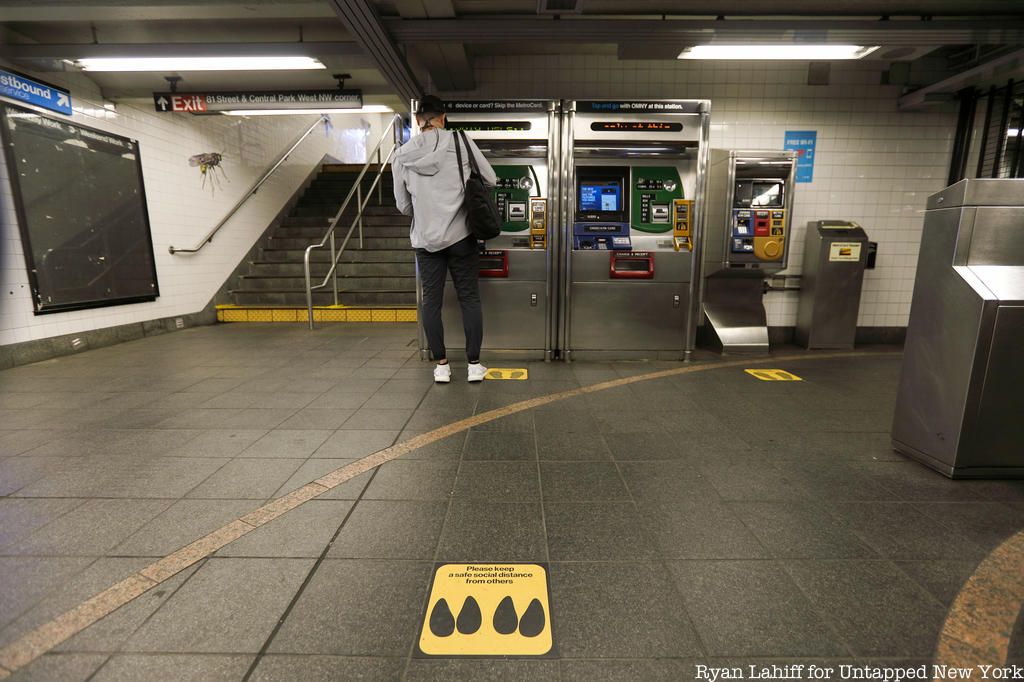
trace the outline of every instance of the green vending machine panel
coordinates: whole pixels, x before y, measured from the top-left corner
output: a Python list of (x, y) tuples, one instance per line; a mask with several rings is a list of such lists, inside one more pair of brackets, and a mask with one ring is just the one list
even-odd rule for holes
[(536, 174), (530, 165), (494, 165), (493, 168), (497, 176), (497, 183), (495, 189), (495, 201), (503, 222), (502, 232), (521, 232), (529, 229), (529, 200), (531, 196), (540, 196)]
[(677, 169), (673, 167), (642, 167), (638, 166), (631, 169), (631, 228), (645, 232), (654, 233), (672, 232), (672, 210), (673, 200), (685, 198)]

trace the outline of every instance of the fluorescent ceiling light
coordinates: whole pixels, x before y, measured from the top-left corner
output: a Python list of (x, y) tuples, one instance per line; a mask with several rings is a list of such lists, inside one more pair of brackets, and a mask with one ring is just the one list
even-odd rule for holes
[(78, 59), (75, 63), (85, 71), (141, 72), (235, 71), (242, 70), (260, 71), (271, 70), (297, 70), (326, 69), (325, 65), (315, 58), (303, 56), (263, 57), (169, 57), (151, 58), (147, 57), (87, 58)]
[(870, 47), (851, 45), (839, 45), (823, 44), (819, 45), (803, 44), (773, 45), (736, 45), (709, 44), (690, 47), (680, 53), (677, 59), (734, 60), (759, 60), (763, 61), (780, 60), (798, 60), (821, 61), (861, 58), (878, 49), (878, 46)]
[(318, 109), (314, 108), (308, 109), (286, 109), (246, 110), (229, 110), (220, 112), (221, 114), (235, 116), (257, 116), (280, 115), (317, 114), (374, 113), (388, 113), (393, 112), (393, 109), (384, 105), (365, 105), (361, 108), (357, 109)]
[(1008, 130), (1007, 128), (1007, 137), (1016, 137), (1020, 135), (1020, 129), (1013, 128), (1009, 128)]

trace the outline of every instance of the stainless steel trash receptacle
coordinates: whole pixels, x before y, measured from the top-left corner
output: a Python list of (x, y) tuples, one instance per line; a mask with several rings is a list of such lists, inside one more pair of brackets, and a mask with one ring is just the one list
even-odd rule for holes
[(964, 179), (928, 199), (892, 433), (893, 447), (952, 478), (1024, 478), (1024, 423), (1020, 409), (1020, 393), (1024, 380), (1024, 362), (1020, 361), (1024, 338), (1024, 179)]
[(853, 222), (824, 220), (809, 223), (807, 229), (796, 330), (796, 341), (807, 348), (826, 349), (849, 349), (854, 347), (861, 292), (868, 251), (868, 237), (860, 226)]

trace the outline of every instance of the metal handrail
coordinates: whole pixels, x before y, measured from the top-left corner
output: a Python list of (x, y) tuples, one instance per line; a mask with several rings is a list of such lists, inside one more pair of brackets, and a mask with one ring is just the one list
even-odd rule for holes
[(250, 197), (256, 193), (269, 178), (289, 157), (294, 150), (321, 124), (329, 124), (329, 118), (326, 114), (322, 116), (306, 130), (261, 177), (234, 205), (207, 235), (194, 247), (190, 249), (179, 249), (172, 246), (168, 246), (170, 254), (183, 253), (195, 253), (201, 250), (206, 244), (210, 243), (215, 235), (234, 215), (237, 211)]
[[(395, 114), (382, 133), (380, 138), (374, 148), (367, 156), (370, 160), (365, 163), (338, 211), (332, 220), (323, 238), (318, 242), (306, 247), (304, 255), (304, 269), (309, 329), (315, 329), (312, 296), (314, 289), (322, 289), (333, 277), (334, 305), (338, 305), (337, 269), (340, 258), (346, 247), (356, 226), (359, 225), (360, 246), (362, 246), (363, 211), (381, 180), (384, 169), (391, 160), (399, 147), (401, 131), (399, 125), (403, 119), (399, 114)], [(310, 262), (312, 250), (326, 247), (329, 242), (331, 250), (331, 266), (321, 282), (314, 286), (312, 283)], [(356, 196), (356, 213), (340, 247), (335, 247), (335, 231), (339, 223), (354, 195)], [(361, 183), (367, 171), (373, 164), (372, 158), (377, 157), (378, 171), (364, 201)], [(382, 162), (380, 156), (381, 146), (390, 132), (392, 136), (393, 147)], [(379, 200), (382, 204), (382, 198), (378, 192)]]

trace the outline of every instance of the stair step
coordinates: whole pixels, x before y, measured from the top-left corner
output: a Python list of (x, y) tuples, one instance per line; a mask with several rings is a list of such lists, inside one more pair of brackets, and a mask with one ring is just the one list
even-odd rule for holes
[[(332, 203), (316, 202), (318, 203), (300, 202), (292, 209), (290, 215), (296, 217), (317, 217), (321, 216), (329, 218), (333, 218), (337, 213), (341, 206), (343, 200), (339, 199)], [(393, 202), (389, 203), (385, 198), (385, 206), (398, 214)], [(352, 218), (355, 214), (354, 209), (352, 209)], [(347, 208), (345, 215), (350, 214)]]
[[(401, 237), (376, 237), (364, 233), (363, 248), (359, 247), (358, 233), (354, 231), (346, 250), (357, 249), (361, 250), (370, 249), (393, 249), (410, 248), (409, 236)], [(305, 250), (311, 243), (310, 239), (280, 238), (274, 236), (268, 240), (267, 248), (280, 249)], [(344, 235), (338, 235), (338, 245)]]
[[(362, 172), (363, 165), (326, 164), (305, 190), (288, 217), (283, 218), (270, 237), (260, 245), (255, 259), (249, 263), (249, 272), (236, 281), (237, 286), (229, 291), (236, 304), (263, 306), (300, 306), (304, 319), (306, 299), (303, 261), (306, 248), (322, 239), (329, 226)], [(339, 277), (343, 304), (373, 306), (415, 306), (415, 261), (408, 237), (412, 219), (400, 214), (394, 205), (393, 178), (388, 166), (378, 178), (379, 166), (371, 166), (358, 184), (370, 198), (363, 212), (363, 248), (359, 248), (358, 229), (354, 230), (348, 246), (340, 258)], [(329, 270), (330, 249), (315, 249), (310, 253), (311, 277), (320, 282)], [(353, 199), (339, 220), (337, 238), (343, 239), (358, 212)], [(333, 291), (319, 290), (313, 293), (314, 304), (329, 305), (334, 303)], [(266, 321), (266, 314), (256, 315)]]
[[(324, 196), (343, 200), (355, 186), (352, 182), (338, 182), (314, 180), (307, 188), (304, 194), (311, 197)], [(364, 180), (361, 184), (363, 197), (369, 194), (374, 195), (380, 194), (386, 197), (393, 197), (393, 183), (380, 183), (374, 188), (372, 181)]]
[[(402, 218), (409, 220), (410, 218), (401, 214), (395, 206), (379, 206), (374, 202), (364, 208), (364, 220), (370, 217), (391, 217)], [(329, 220), (318, 216), (288, 216), (282, 219), (282, 224), (295, 225), (324, 225), (328, 224)], [(354, 206), (350, 206), (342, 217), (352, 219), (356, 214)], [(330, 217), (332, 218), (336, 214), (339, 203)], [(303, 205), (301, 201), (296, 205)]]
[[(416, 305), (415, 290), (370, 290), (350, 291), (339, 291), (339, 301), (344, 305), (363, 305), (367, 306), (384, 305)], [(280, 305), (301, 306), (306, 304), (306, 295), (304, 290), (258, 290), (237, 289), (229, 291), (238, 305)], [(313, 291), (313, 305), (329, 305), (333, 303), (333, 292), (329, 290)]]
[[(413, 252), (406, 241), (406, 247), (401, 249), (386, 248), (347, 249), (341, 256), (341, 262), (388, 262), (413, 258)], [(288, 262), (302, 264), (305, 249), (287, 249), (262, 247), (259, 252), (259, 260), (279, 262)], [(311, 256), (311, 262), (326, 262), (331, 258), (328, 248), (313, 250)]]
[[(411, 256), (407, 261), (397, 262), (360, 263), (341, 263), (340, 275), (345, 277), (356, 276), (415, 277), (415, 262)], [(302, 263), (284, 263), (265, 261), (250, 262), (250, 275), (255, 276), (278, 277), (304, 277), (304, 267)], [(311, 276), (322, 278), (328, 272), (328, 263), (311, 263)]]
[[(297, 227), (319, 229), (323, 234), (334, 216), (290, 216), (283, 218), (278, 227)], [(401, 226), (410, 227), (412, 218), (395, 213), (393, 214), (364, 215), (363, 221), (364, 227), (380, 225), (385, 227), (390, 226)], [(355, 214), (345, 214), (339, 221), (339, 225), (347, 227), (355, 220)]]
[[(306, 191), (323, 191), (328, 190), (333, 191), (344, 190), (346, 194), (356, 184), (351, 180), (355, 178), (345, 180), (316, 178), (306, 187)], [(378, 187), (382, 187), (386, 194), (395, 184), (389, 178), (377, 183), (377, 187), (373, 187), (376, 192)], [(374, 186), (373, 178), (362, 178), (362, 182), (358, 183), (362, 190), (367, 191)]]
[[(416, 321), (417, 311), (414, 305), (395, 304), (387, 306), (315, 306), (313, 312), (315, 323), (360, 323), (401, 322), (412, 323)], [(238, 323), (266, 323), (271, 322), (308, 323), (308, 311), (305, 304), (301, 306), (271, 306), (257, 305), (247, 306), (225, 305), (217, 306), (217, 318), (219, 322)]]
[[(415, 288), (415, 276), (377, 276), (369, 275), (355, 276), (347, 274), (343, 269), (339, 274), (339, 288), (362, 291), (371, 290), (405, 290)], [(300, 289), (304, 291), (304, 276), (276, 276), (244, 275), (240, 278), (239, 289), (246, 290), (274, 291)]]
[[(327, 226), (316, 226), (294, 227), (290, 226), (277, 228), (273, 233), (273, 239), (304, 239), (311, 243), (322, 239), (327, 231)], [(364, 239), (368, 237), (379, 238), (403, 238), (408, 239), (410, 232), (410, 225), (373, 225), (365, 224), (363, 228)], [(343, 239), (349, 228), (335, 230), (336, 240)], [(358, 225), (352, 232), (352, 240), (358, 239), (359, 231)]]

